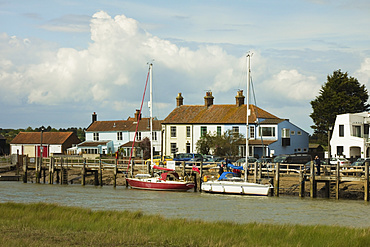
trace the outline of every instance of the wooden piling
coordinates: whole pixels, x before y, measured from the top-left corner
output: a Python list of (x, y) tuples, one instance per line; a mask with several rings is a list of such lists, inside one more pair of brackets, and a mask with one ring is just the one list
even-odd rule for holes
[(311, 161), (310, 168), (310, 197), (312, 198), (316, 198), (317, 196), (317, 184), (315, 176), (315, 169), (313, 161)]
[(339, 200), (339, 195), (340, 179), (340, 165), (339, 160), (336, 165), (336, 189), (335, 187), (336, 195), (336, 199)]
[(86, 182), (86, 158), (84, 158), (83, 165), (81, 173), (82, 173), (81, 176), (81, 185), (84, 186), (85, 186)]
[(102, 163), (101, 156), (100, 154), (99, 161), (99, 183), (101, 187), (103, 186), (103, 182), (102, 169)]
[(27, 172), (28, 166), (28, 156), (23, 156), (23, 183), (27, 183), (27, 179), (28, 171)]
[(117, 184), (117, 174), (118, 168), (117, 170), (118, 164), (118, 159), (116, 159), (116, 162), (113, 173), (114, 173), (113, 176), (114, 177), (113, 180), (113, 187), (116, 188)]
[(365, 162), (365, 173), (364, 190), (364, 199), (365, 201), (369, 201), (369, 162)]
[(274, 188), (274, 194), (277, 198), (279, 195), (279, 190), (280, 182), (279, 178), (280, 180), (279, 174), (280, 176), (280, 163), (276, 163), (275, 169), (275, 173)]
[(40, 183), (40, 176), (41, 178), (40, 170), (41, 164), (40, 166), (41, 158), (42, 157), (37, 157), (35, 171), (36, 179), (36, 183)]
[(49, 171), (49, 184), (53, 184), (54, 183), (54, 179), (55, 165), (55, 159), (56, 158), (52, 157), (50, 162)]
[(302, 170), (302, 167), (300, 167), (299, 180), (299, 185), (300, 183), (299, 190), (299, 197), (305, 197), (305, 178), (304, 174)]
[(257, 172), (258, 174), (257, 169), (257, 162), (255, 162), (254, 165), (254, 181), (252, 182), (257, 183)]
[(199, 183), (200, 181), (199, 188), (199, 192), (203, 191), (201, 189), (202, 180), (203, 176), (203, 161), (201, 161), (200, 166), (200, 172), (199, 176), (200, 178)]

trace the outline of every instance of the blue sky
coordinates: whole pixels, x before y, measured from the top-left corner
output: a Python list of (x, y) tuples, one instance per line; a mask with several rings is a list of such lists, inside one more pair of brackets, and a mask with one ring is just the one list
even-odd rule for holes
[[(246, 88), (246, 53), (252, 52), (252, 79), (254, 86), (257, 106), (281, 118), (285, 118), (311, 134), (312, 119), (308, 116), (312, 111), (310, 103), (319, 93), (320, 88), (326, 81), (328, 75), (339, 69), (348, 73), (370, 89), (370, 2), (365, 0), (353, 1), (349, 0), (333, 1), (329, 0), (261, 1), (119, 1), (72, 1), (58, 0), (42, 1), (0, 0), (0, 128), (20, 128), (50, 126), (58, 128), (77, 127), (87, 127), (91, 121), (91, 113), (97, 112), (99, 120), (128, 119), (140, 106), (148, 67), (147, 62), (154, 60), (154, 103), (153, 114), (163, 120), (174, 108), (176, 95), (181, 92), (184, 98), (184, 104), (204, 104), (205, 91), (212, 90), (215, 104), (234, 104), (237, 90)], [(149, 116), (149, 109), (145, 107), (142, 115)]]

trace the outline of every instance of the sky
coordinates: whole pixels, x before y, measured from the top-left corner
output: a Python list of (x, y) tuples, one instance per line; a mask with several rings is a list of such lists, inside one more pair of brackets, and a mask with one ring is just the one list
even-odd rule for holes
[[(99, 120), (123, 120), (134, 116), (135, 110), (140, 108), (148, 71), (148, 63), (153, 63), (153, 116), (163, 120), (176, 106), (176, 98), (179, 92), (184, 96), (184, 105), (203, 105), (206, 92), (211, 90), (214, 97), (214, 104), (233, 104), (238, 90), (246, 90), (247, 54), (251, 54), (252, 103), (280, 118), (286, 119), (312, 135), (311, 102), (317, 97), (328, 76), (339, 69), (358, 79), (369, 90), (370, 82), (370, 2), (366, 0), (237, 0), (233, 1), (219, 0), (160, 1), (78, 0), (0, 0), (0, 128), (21, 128), (47, 126), (58, 128), (78, 127), (87, 128), (91, 122), (91, 113), (96, 112)], [(145, 118), (150, 115), (148, 106), (149, 94), (147, 89), (142, 113)]]

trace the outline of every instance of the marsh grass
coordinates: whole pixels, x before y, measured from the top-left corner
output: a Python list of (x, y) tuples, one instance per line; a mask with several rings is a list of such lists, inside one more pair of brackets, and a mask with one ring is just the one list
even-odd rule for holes
[(241, 224), (226, 222), (206, 222), (198, 220), (174, 219), (167, 219), (159, 215), (146, 215), (139, 211), (93, 211), (89, 209), (67, 207), (44, 203), (28, 204), (2, 203), (0, 207), (0, 240), (1, 246), (370, 246), (370, 228), (349, 228), (333, 226), (272, 225), (259, 223)]

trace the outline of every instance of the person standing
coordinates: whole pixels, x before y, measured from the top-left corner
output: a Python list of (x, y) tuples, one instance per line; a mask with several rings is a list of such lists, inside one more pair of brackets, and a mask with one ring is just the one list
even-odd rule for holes
[(318, 156), (316, 156), (314, 160), (314, 161), (316, 168), (316, 175), (320, 175), (320, 170), (321, 162)]

